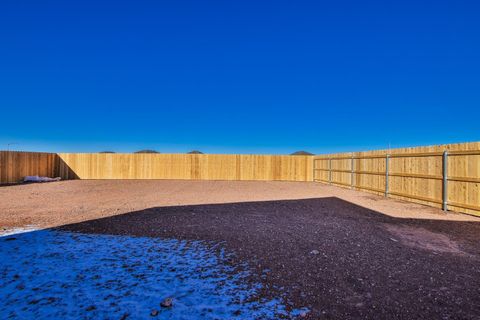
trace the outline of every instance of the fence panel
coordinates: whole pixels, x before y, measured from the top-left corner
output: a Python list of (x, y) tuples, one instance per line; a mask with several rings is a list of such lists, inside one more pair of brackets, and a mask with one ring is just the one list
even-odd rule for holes
[(17, 151), (0, 151), (0, 184), (16, 183), (21, 181), (25, 176), (29, 176), (37, 175), (41, 176), (54, 177), (56, 173), (56, 164), (57, 155), (53, 153), (22, 152)]
[(181, 179), (204, 180), (243, 180), (312, 181), (313, 161), (312, 156), (289, 156), (255, 155), (168, 154), (105, 154), (59, 153), (59, 173), (62, 178), (67, 179), (77, 178), (82, 179)]
[[(328, 182), (361, 190), (382, 194), (388, 193), (388, 196), (437, 207), (442, 207), (445, 200), (448, 209), (480, 216), (480, 142), (467, 143), (373, 151), (324, 155), (314, 157), (314, 181)], [(444, 151), (447, 151), (446, 174), (444, 181)], [(347, 166), (348, 158), (353, 159), (353, 166)], [(350, 174), (350, 184), (347, 183), (349, 174), (347, 170), (353, 168)], [(388, 156), (388, 177), (387, 174), (387, 154)], [(334, 163), (342, 163), (342, 165), (334, 165)], [(331, 168), (328, 163), (332, 163)], [(447, 187), (445, 191), (444, 183)], [(331, 181), (327, 178), (331, 177)]]
[[(391, 197), (438, 207), (447, 202), (446, 208), (480, 216), (480, 142), (362, 152), (313, 156), (233, 155), (155, 154), (49, 153), (6, 151), (0, 151), (0, 183), (14, 183), (20, 181), (25, 175), (59, 176), (65, 179), (181, 179), (204, 180), (318, 181), (381, 194), (387, 193)], [(447, 179), (444, 181), (444, 163), (446, 165)], [(448, 152), (446, 164), (443, 154), (444, 150)]]

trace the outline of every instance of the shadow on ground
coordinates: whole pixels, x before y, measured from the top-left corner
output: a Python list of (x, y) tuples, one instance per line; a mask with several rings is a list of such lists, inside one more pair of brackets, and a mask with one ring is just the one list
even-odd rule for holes
[[(480, 237), (480, 224), (474, 222), (404, 219), (390, 217), (336, 198), (311, 199), (163, 207), (154, 208), (53, 228), (54, 232), (71, 232), (94, 236), (122, 236), (180, 241), (218, 244), (230, 254), (227, 262), (234, 266), (248, 265), (250, 281), (254, 279), (263, 305), (281, 296), (288, 309), (309, 308), (306, 318), (345, 319), (369, 318), (382, 319), (455, 319), (477, 319), (480, 315), (478, 300), (480, 293), (480, 251), (478, 244)], [(148, 255), (148, 249), (139, 249), (124, 254)]]

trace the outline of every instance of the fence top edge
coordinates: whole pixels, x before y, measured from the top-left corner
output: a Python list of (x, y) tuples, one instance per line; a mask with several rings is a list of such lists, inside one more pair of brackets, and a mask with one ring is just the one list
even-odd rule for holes
[[(398, 153), (388, 153), (377, 155), (355, 155), (355, 154), (348, 156), (323, 155), (318, 155), (313, 158), (316, 160), (329, 160), (362, 159), (384, 158), (388, 157), (393, 158), (397, 158), (406, 157), (404, 158), (413, 157), (429, 157), (442, 156), (444, 153), (444, 151), (437, 151), (435, 152), (420, 152), (404, 153), (406, 152)], [(445, 150), (448, 155), (455, 156), (480, 155), (480, 150), (475, 150), (451, 151)]]
[(48, 152), (34, 151), (30, 151), (12, 150), (0, 150), (0, 152), (5, 153), (17, 153), (34, 154), (42, 154), (55, 155), (58, 153), (52, 152)]
[(230, 157), (241, 156), (247, 156), (252, 157), (256, 156), (261, 157), (288, 157), (301, 159), (302, 158), (311, 158), (315, 155), (296, 155), (274, 154), (217, 154), (211, 153), (199, 154), (177, 153), (93, 153), (95, 152), (90, 153), (84, 152), (86, 153), (66, 152), (59, 152), (53, 154), (62, 155), (95, 155), (116, 156), (120, 155), (125, 156), (189, 156), (194, 157), (217, 156), (226, 156)]

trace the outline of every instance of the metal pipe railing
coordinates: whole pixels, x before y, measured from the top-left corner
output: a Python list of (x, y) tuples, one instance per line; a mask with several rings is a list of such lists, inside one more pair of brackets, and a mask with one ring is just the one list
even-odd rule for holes
[(388, 197), (389, 189), (389, 157), (391, 157), (387, 154), (385, 158), (385, 197)]
[(444, 151), (443, 154), (443, 187), (442, 196), (443, 210), (446, 211), (448, 210), (448, 151)]

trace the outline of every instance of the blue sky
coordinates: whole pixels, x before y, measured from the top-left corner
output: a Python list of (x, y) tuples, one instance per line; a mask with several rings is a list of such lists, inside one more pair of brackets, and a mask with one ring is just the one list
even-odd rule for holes
[(29, 1), (3, 0), (0, 8), (0, 148), (17, 149), (39, 151), (94, 152), (104, 150), (127, 152), (148, 148), (166, 152), (184, 152), (194, 149), (212, 153), (289, 153), (298, 149), (319, 153), (421, 145), (480, 140), (480, 5), (478, 1), (296, 1)]

